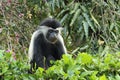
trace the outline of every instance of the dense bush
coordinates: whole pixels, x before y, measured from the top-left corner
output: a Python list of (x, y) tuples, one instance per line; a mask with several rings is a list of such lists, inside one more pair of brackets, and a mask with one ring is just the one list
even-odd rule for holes
[(23, 79), (26, 77), (28, 78), (28, 76), (26, 75), (28, 75), (27, 71), (29, 66), (28, 66), (26, 61), (24, 60), (22, 60), (22, 61), (18, 59), (16, 61), (16, 57), (15, 54), (11, 51), (5, 51), (7, 52), (0, 50), (0, 79), (3, 80), (15, 80), (20, 79), (18, 80)]
[(92, 55), (85, 53), (79, 53), (76, 57), (68, 54), (65, 55), (64, 54), (62, 59), (55, 62), (52, 61), (53, 65), (54, 66), (52, 66), (46, 70), (42, 69), (44, 68), (40, 68), (33, 74), (28, 74), (29, 65), (27, 63), (27, 59), (22, 60), (18, 59), (16, 59), (14, 53), (11, 51), (4, 51), (0, 50), (0, 76), (1, 80), (21, 80), (19, 79), (26, 80), (45, 80), (49, 79), (56, 80), (119, 80), (120, 78), (120, 53), (109, 54), (101, 55), (100, 54), (96, 55)]

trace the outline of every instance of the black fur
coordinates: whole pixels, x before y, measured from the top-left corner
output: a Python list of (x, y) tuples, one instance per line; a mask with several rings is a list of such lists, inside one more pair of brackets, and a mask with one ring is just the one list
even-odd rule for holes
[[(62, 54), (66, 53), (66, 51), (64, 47), (65, 47), (63, 42), (60, 41), (62, 40), (56, 40), (58, 41), (54, 44), (50, 43), (47, 41), (42, 33), (39, 34), (39, 36), (38, 34), (36, 38), (35, 36), (33, 48), (33, 53), (32, 51), (33, 55), (32, 57), (33, 57), (30, 61), (31, 67), (30, 71), (32, 71), (32, 68), (35, 68), (34, 66), (35, 66), (36, 63), (36, 70), (38, 67), (48, 68), (50, 65), (50, 60), (57, 60), (61, 59), (62, 55)], [(57, 21), (53, 19), (47, 19), (41, 23), (40, 26), (47, 26), (52, 28), (55, 29), (59, 27), (61, 27), (60, 23)], [(46, 59), (45, 63), (44, 61), (44, 56)]]
[(41, 22), (40, 26), (47, 26), (52, 28), (55, 29), (59, 27), (62, 27), (60, 23), (56, 20), (51, 18), (49, 18), (45, 19), (45, 20)]

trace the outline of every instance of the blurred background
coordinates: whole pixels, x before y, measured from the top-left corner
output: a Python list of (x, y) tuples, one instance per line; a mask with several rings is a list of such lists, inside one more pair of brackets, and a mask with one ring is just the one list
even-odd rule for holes
[(79, 52), (87, 52), (92, 54), (103, 53), (110, 53), (118, 51), (120, 51), (120, 0), (0, 0), (0, 49), (3, 50), (9, 50), (15, 53), (17, 57), (19, 57), (23, 58), (23, 56), (27, 56), (28, 54), (28, 49), (30, 41), (32, 34), (36, 29), (42, 20), (49, 17), (52, 17), (60, 21), (64, 28), (63, 33), (64, 40), (68, 50), (68, 53), (72, 54), (76, 54)]

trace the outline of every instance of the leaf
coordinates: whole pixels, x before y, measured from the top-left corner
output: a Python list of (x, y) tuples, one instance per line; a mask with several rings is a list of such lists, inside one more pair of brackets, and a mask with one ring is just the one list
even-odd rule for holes
[(106, 76), (104, 75), (100, 76), (100, 79), (98, 80), (107, 80)]
[(67, 14), (61, 19), (60, 23), (63, 23), (66, 19), (68, 16), (68, 14)]
[(95, 32), (94, 26), (93, 25), (91, 21), (90, 20), (89, 16), (85, 13), (83, 13), (83, 15), (85, 18), (87, 22), (93, 31)]
[(58, 1), (61, 1), (62, 6), (61, 4), (61, 6), (65, 7), (66, 6), (64, 1), (60, 0)]
[(8, 68), (7, 66), (3, 68), (2, 69), (2, 74), (5, 74), (3, 73), (7, 72)]
[(55, 9), (55, 0), (53, 0), (52, 5), (52, 10), (54, 13)]
[(115, 24), (112, 22), (110, 26), (110, 31), (113, 30)]
[(77, 52), (80, 48), (78, 47), (74, 50), (73, 50), (71, 54), (73, 54)]
[(92, 56), (90, 54), (84, 53), (80, 53), (78, 56), (78, 58), (82, 58), (81, 59), (82, 64), (88, 64), (92, 63)]
[(59, 0), (56, 0), (57, 6), (59, 8), (60, 8), (60, 4)]
[(79, 76), (84, 77), (90, 75), (94, 72), (92, 71), (86, 71), (80, 74), (82, 75)]
[(89, 46), (90, 45), (86, 45), (82, 47), (81, 46), (80, 51), (82, 51), (88, 48)]
[(116, 74), (118, 75), (115, 76), (116, 80), (120, 80), (120, 75)]
[(81, 5), (82, 6), (80, 6), (83, 11), (86, 12), (87, 12), (87, 11), (86, 7)]
[(100, 25), (93, 15), (92, 15), (91, 11), (90, 14), (94, 22), (99, 26), (100, 26)]
[(4, 51), (5, 50), (0, 50), (0, 53), (3, 53)]
[(42, 74), (44, 70), (43, 68), (39, 67), (38, 70), (40, 74)]
[(70, 24), (70, 26), (73, 26), (74, 23), (79, 16), (80, 12), (80, 9), (78, 9), (74, 15)]
[(109, 46), (105, 46), (104, 50), (102, 51), (101, 56), (103, 56), (107, 53), (109, 52)]
[(89, 33), (88, 29), (89, 31), (88, 27), (89, 27), (87, 22), (83, 21), (82, 21), (85, 33), (86, 38), (88, 38), (88, 31)]
[(3, 54), (4, 50), (0, 50), (0, 60), (3, 56)]
[(72, 55), (66, 54), (64, 55), (63, 56), (64, 64), (70, 64), (70, 62), (72, 59)]
[(111, 33), (115, 40), (117, 40), (117, 36), (112, 32)]
[(64, 9), (56, 16), (59, 17), (65, 13), (65, 12), (69, 10), (68, 7), (66, 10)]
[(106, 56), (104, 60), (105, 64), (111, 63), (110, 62), (112, 58), (112, 55), (110, 54), (106, 54)]
[(97, 76), (96, 76), (98, 72), (99, 71), (94, 71), (91, 76), (90, 75), (91, 80), (98, 80)]
[(70, 11), (70, 14), (76, 13), (76, 10), (80, 9), (79, 8), (79, 3), (76, 3), (72, 6), (74, 6), (74, 9)]

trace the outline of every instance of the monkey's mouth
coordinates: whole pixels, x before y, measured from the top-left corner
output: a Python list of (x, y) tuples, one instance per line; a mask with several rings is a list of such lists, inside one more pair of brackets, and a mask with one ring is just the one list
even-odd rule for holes
[(52, 43), (56, 43), (57, 42), (57, 38), (55, 36), (54, 38), (50, 38), (49, 41)]
[(55, 43), (56, 43), (58, 39), (56, 38), (58, 37), (49, 37), (48, 40), (49, 42), (54, 44)]

